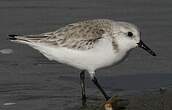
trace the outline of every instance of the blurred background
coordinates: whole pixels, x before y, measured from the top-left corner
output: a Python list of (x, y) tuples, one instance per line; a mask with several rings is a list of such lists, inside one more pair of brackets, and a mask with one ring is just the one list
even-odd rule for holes
[[(153, 57), (141, 49), (134, 49), (126, 60), (119, 65), (118, 65), (96, 71), (101, 83), (108, 93), (112, 95), (117, 94), (128, 94), (134, 91), (141, 91), (160, 88), (161, 87), (170, 87), (172, 83), (172, 42), (172, 35), (171, 31), (172, 27), (172, 0), (101, 0), (23, 0), (0, 0), (0, 77), (0, 108), (18, 110), (27, 109), (32, 110), (38, 110), (49, 109), (53, 110), (58, 108), (58, 110), (71, 109), (75, 109), (81, 105), (80, 100), (79, 70), (53, 61), (49, 61), (37, 51), (25, 45), (17, 44), (13, 43), (8, 40), (8, 34), (40, 34), (38, 33), (53, 31), (67, 24), (79, 21), (90, 19), (104, 18), (119, 21), (127, 21), (135, 24), (140, 28), (142, 35), (142, 40), (152, 49), (157, 53), (157, 57)], [(103, 98), (95, 86), (91, 82), (87, 73), (87, 93), (89, 98), (94, 102), (97, 97)], [(11, 106), (5, 106), (4, 103), (11, 103)]]

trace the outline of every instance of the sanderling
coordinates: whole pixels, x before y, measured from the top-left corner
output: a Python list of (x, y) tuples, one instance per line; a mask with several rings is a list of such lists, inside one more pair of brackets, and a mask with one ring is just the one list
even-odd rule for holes
[(91, 79), (101, 92), (104, 96), (107, 101), (110, 98), (105, 92), (100, 85), (97, 80), (95, 76), (95, 72), (97, 69), (109, 66), (113, 64), (116, 64), (124, 58), (128, 52), (130, 50), (136, 47), (141, 47), (155, 57), (156, 55), (154, 52), (144, 44), (140, 38), (140, 32), (137, 26), (133, 24), (126, 22), (115, 21), (107, 19), (96, 19), (94, 20), (88, 20), (70, 24), (63, 27), (55, 31), (34, 35), (9, 35), (11, 40), (20, 43), (26, 44), (41, 52), (42, 54), (50, 60), (54, 60), (77, 68), (83, 70), (80, 74), (81, 82), (82, 94), (82, 98), (83, 106), (86, 102), (85, 87), (85, 81), (84, 83), (85, 75), (85, 71), (88, 71), (91, 77)]

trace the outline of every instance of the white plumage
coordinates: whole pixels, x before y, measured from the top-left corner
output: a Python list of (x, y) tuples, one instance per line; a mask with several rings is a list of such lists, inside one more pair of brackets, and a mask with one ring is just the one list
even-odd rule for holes
[(86, 70), (90, 73), (94, 73), (96, 69), (97, 69), (111, 65), (115, 62), (117, 62), (123, 58), (123, 56), (127, 53), (123, 52), (114, 51), (112, 45), (112, 39), (108, 38), (103, 38), (105, 39), (100, 39), (92, 49), (86, 50), (82, 50), (72, 49), (64, 47), (55, 47), (40, 43), (33, 44), (29, 45), (38, 50), (46, 57), (50, 60), (54, 60), (59, 62), (62, 63), (67, 64), (80, 69), (82, 70)]
[[(137, 46), (138, 41), (139, 43), (140, 37), (139, 32), (137, 27), (134, 25), (129, 23), (123, 22), (117, 22), (110, 20), (102, 19), (99, 20), (95, 20), (85, 21), (68, 25), (63, 28), (59, 28), (61, 29), (56, 31), (35, 35), (19, 36), (15, 36), (15, 41), (13, 38), (12, 41), (13, 41), (21, 43), (26, 44), (36, 49), (42, 53), (42, 54), (50, 60), (54, 60), (59, 62), (62, 63), (67, 64), (80, 69), (83, 70), (87, 70), (91, 75), (92, 76), (95, 72), (96, 69), (102, 68), (108, 66), (109, 66), (118, 62), (126, 55), (129, 50)], [(126, 35), (129, 31), (133, 32), (133, 37), (131, 38)]]
[(51, 32), (34, 35), (26, 35), (22, 36), (18, 35), (9, 35), (11, 40), (20, 43), (26, 44), (41, 52), (42, 54), (50, 60), (54, 60), (77, 68), (83, 70), (80, 74), (82, 92), (82, 96), (83, 106), (86, 102), (85, 88), (84, 75), (86, 69), (90, 75), (92, 80), (104, 96), (107, 101), (110, 98), (101, 87), (97, 80), (95, 76), (95, 72), (97, 69), (112, 65), (118, 63), (127, 54), (129, 50), (138, 46), (142, 48), (147, 51), (154, 56), (157, 55), (147, 46), (140, 40), (140, 33), (137, 27), (131, 23), (114, 21), (106, 19), (98, 19), (96, 20), (92, 20), (84, 21), (67, 25), (55, 31)]

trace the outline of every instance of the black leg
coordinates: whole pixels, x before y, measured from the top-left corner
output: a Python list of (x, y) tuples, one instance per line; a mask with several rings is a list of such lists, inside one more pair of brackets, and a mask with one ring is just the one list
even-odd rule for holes
[(93, 75), (92, 80), (94, 83), (104, 96), (106, 100), (109, 100), (110, 98), (105, 92), (102, 88), (98, 82), (97, 78), (94, 76)]
[(85, 106), (86, 104), (86, 100), (85, 87), (85, 71), (82, 71), (80, 74), (80, 81), (82, 92), (82, 105)]

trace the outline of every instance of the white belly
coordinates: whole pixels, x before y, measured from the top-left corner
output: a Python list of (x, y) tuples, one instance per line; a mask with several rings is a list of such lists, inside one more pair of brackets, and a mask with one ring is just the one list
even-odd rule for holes
[(81, 50), (71, 49), (63, 47), (58, 47), (48, 46), (44, 44), (35, 45), (34, 48), (38, 50), (48, 58), (48, 59), (53, 60), (66, 64), (73, 66), (80, 69), (89, 71), (90, 72), (94, 72), (96, 69), (104, 67), (111, 65), (116, 62), (117, 62), (121, 59), (122, 59), (124, 55), (122, 54), (115, 53), (112, 46), (111, 40), (107, 39), (103, 39), (97, 43), (94, 48), (87, 50)]

